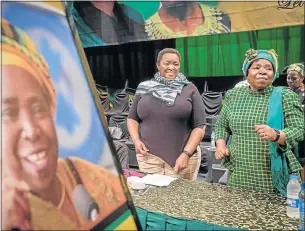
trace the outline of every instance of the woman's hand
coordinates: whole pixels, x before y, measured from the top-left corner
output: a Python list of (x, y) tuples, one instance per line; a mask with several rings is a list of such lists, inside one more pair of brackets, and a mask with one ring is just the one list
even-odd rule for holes
[(11, 230), (15, 228), (22, 230), (32, 230), (30, 222), (30, 208), (27, 196), (29, 189), (28, 185), (24, 182), (18, 181), (10, 177), (5, 177), (2, 187), (2, 226), (3, 230)]
[(262, 140), (274, 141), (276, 139), (277, 135), (276, 131), (272, 128), (266, 125), (256, 125), (255, 128), (256, 133), (259, 135)]
[(175, 172), (179, 173), (184, 169), (188, 167), (189, 156), (184, 153), (182, 153), (177, 159), (175, 163), (174, 170)]
[(220, 160), (224, 158), (229, 155), (229, 151), (227, 147), (225, 146), (227, 145), (217, 145), (215, 153), (215, 158), (216, 160)]
[(146, 155), (149, 150), (147, 149), (144, 143), (140, 140), (138, 140), (134, 141), (134, 142), (136, 154), (139, 154)]

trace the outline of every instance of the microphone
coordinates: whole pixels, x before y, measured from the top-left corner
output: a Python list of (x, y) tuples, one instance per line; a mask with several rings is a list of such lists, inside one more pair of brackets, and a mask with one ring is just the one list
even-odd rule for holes
[(86, 220), (96, 221), (100, 211), (99, 210), (98, 204), (96, 202), (90, 195), (83, 185), (78, 183), (73, 193), (73, 199), (74, 205), (76, 208), (80, 213)]

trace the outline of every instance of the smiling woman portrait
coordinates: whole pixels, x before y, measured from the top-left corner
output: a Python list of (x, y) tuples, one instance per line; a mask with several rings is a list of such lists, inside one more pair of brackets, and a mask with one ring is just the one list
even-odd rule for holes
[(3, 230), (10, 230), (14, 229), (27, 230), (84, 230), (89, 229), (123, 205), (127, 200), (118, 175), (114, 175), (106, 169), (81, 159), (72, 157), (68, 160), (59, 158), (59, 142), (54, 121), (56, 109), (56, 93), (49, 69), (44, 57), (40, 54), (31, 38), (23, 31), (2, 18), (1, 22), (2, 34), (1, 39), (2, 71), (1, 75), (2, 79), (1, 92), (2, 99), (1, 116), (1, 133), (2, 199), (1, 223)]
[[(278, 62), (277, 55), (274, 50), (257, 50), (249, 49), (246, 53), (246, 58), (243, 64), (242, 70), (248, 81), (249, 85), (229, 90), (226, 95), (224, 104), (216, 124), (216, 150), (215, 155), (216, 159), (223, 159), (223, 165), (229, 169), (228, 185), (238, 187), (266, 192), (277, 192), (283, 195), (286, 195), (286, 188), (289, 178), (289, 174), (299, 174), (302, 168), (291, 149), (295, 144), (303, 139), (304, 125), (304, 115), (297, 95), (287, 88), (276, 88), (272, 86), (273, 81), (278, 77)], [(226, 141), (231, 134), (231, 142), (228, 149), (226, 146)]]
[(206, 122), (204, 105), (200, 95), (195, 85), (188, 81), (184, 75), (179, 72), (181, 59), (179, 52), (175, 49), (167, 48), (159, 52), (156, 63), (158, 71), (151, 80), (142, 83), (138, 86), (135, 99), (129, 114), (127, 123), (129, 132), (135, 145), (139, 166), (141, 171), (147, 173), (156, 173), (176, 177), (180, 177), (191, 180), (196, 180), (201, 160), (201, 152), (198, 146), (204, 135)]

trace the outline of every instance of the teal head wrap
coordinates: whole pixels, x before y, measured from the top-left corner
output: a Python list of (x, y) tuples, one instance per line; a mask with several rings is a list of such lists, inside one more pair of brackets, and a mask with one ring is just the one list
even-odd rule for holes
[(245, 53), (246, 58), (244, 61), (242, 68), (242, 69), (244, 76), (247, 76), (248, 70), (251, 65), (255, 60), (262, 59), (268, 60), (273, 66), (274, 70), (274, 74), (273, 81), (279, 77), (278, 69), (279, 71), (278, 62), (278, 56), (275, 51), (276, 50), (258, 50), (250, 49)]

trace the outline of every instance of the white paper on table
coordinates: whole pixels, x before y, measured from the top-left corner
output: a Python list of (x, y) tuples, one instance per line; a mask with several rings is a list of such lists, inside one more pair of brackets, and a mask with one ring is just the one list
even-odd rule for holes
[(158, 186), (160, 187), (167, 186), (174, 181), (178, 179), (178, 178), (168, 176), (157, 174), (149, 174), (145, 176), (141, 179), (146, 183), (144, 184)]

